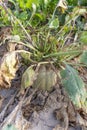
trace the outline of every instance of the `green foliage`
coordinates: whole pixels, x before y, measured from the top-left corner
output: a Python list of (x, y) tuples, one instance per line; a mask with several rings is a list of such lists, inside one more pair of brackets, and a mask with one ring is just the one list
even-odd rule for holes
[(85, 0), (67, 0), (70, 5), (75, 6), (79, 5), (82, 6), (87, 6), (87, 1)]
[(1, 6), (0, 8), (0, 27), (5, 25), (9, 25), (10, 23), (11, 17), (8, 17), (8, 16), (5, 11)]
[[(28, 27), (28, 25), (37, 26), (39, 24), (41, 24), (45, 22), (47, 21), (45, 20), (47, 20), (49, 16), (51, 16), (54, 10), (56, 5), (57, 5), (58, 0), (53, 0), (55, 1), (49, 0), (45, 1), (47, 0), (14, 0), (16, 1), (12, 0), (9, 0), (10, 6), (10, 8), (17, 18), (21, 20), (23, 22), (23, 26), (24, 24), (26, 27), (26, 22)], [(2, 16), (4, 21), (4, 14)], [(5, 24), (8, 22), (4, 23)]]
[[(54, 3), (56, 3), (49, 0), (48, 1), (42, 0), (16, 0), (16, 1), (19, 5), (20, 9), (21, 7), (21, 12), (17, 9), (15, 13), (18, 18), (20, 19), (21, 16), (21, 19), (23, 21), (26, 21), (24, 20), (22, 18), (22, 17), (25, 13), (26, 11), (26, 13), (25, 17), (24, 16), (23, 18), (25, 18), (27, 18), (25, 19), (29, 21), (29, 22), (32, 26), (36, 26), (42, 22), (44, 22), (48, 16), (49, 14), (50, 16), (50, 11), (52, 13), (55, 7), (54, 4)], [(22, 13), (22, 15), (20, 16), (18, 15), (20, 14)], [(50, 10), (50, 6), (51, 4), (51, 8)], [(53, 6), (52, 4), (53, 3)]]
[[(55, 9), (59, 0), (53, 0), (55, 1), (49, 0), (9, 0), (9, 2), (11, 6), (12, 7), (10, 7), (12, 11), (16, 16), (16, 17), (22, 21), (25, 26), (26, 26), (26, 22), (28, 27), (28, 25), (36, 26), (41, 24), (47, 21), (48, 18), (50, 21), (51, 15), (52, 17), (53, 12)], [(85, 0), (83, 1), (79, 0), (81, 1), (77, 0), (68, 0), (68, 5), (72, 6), (76, 5), (75, 6), (79, 4), (77, 3), (81, 3), (85, 4), (86, 2)], [(58, 16), (61, 21), (60, 22), (61, 24), (63, 20), (66, 15), (66, 14), (65, 12), (65, 16), (62, 14), (60, 15), (61, 12), (56, 9), (55, 14), (56, 15)], [(5, 21), (4, 25), (5, 24), (9, 23), (10, 18), (6, 20), (6, 18), (5, 16), (5, 20), (4, 20), (4, 15), (3, 13), (1, 17), (3, 18), (4, 22)], [(72, 8), (73, 10), (73, 7)]]
[(76, 70), (70, 66), (68, 65), (67, 64), (65, 70), (62, 70), (61, 72), (62, 82), (65, 88), (65, 89), (67, 92), (70, 98), (75, 105), (80, 108), (85, 107), (86, 108), (85, 104), (87, 101), (86, 100), (87, 96), (87, 92), (85, 88), (84, 82), (82, 80), (79, 76)]
[(39, 6), (40, 2), (40, 0), (17, 0), (17, 1), (22, 9), (28, 9), (26, 8), (32, 9), (33, 4), (36, 4), (34, 5)]
[(73, 6), (79, 5), (78, 4), (78, 0), (68, 0), (68, 3)]

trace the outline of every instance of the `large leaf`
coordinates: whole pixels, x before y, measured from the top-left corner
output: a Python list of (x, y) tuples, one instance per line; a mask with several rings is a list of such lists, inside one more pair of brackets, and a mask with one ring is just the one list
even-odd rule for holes
[(87, 101), (86, 102), (87, 94), (84, 83), (80, 77), (79, 77), (78, 73), (75, 69), (68, 65), (67, 64), (65, 70), (62, 70), (61, 72), (62, 82), (64, 87), (73, 103), (78, 107), (81, 108), (85, 107), (85, 105)]
[(82, 63), (86, 65), (87, 65), (87, 51), (84, 51), (80, 58), (80, 63)]
[(35, 87), (40, 88), (40, 89), (49, 91), (52, 90), (53, 86), (56, 84), (57, 80), (57, 76), (55, 72), (50, 68), (48, 69), (44, 66), (42, 65), (39, 70), (37, 78), (35, 82), (34, 83), (33, 87)]
[(51, 69), (47, 69), (44, 65), (41, 65), (37, 73), (35, 71), (31, 65), (24, 73), (22, 77), (21, 86), (23, 88), (30, 87), (28, 86), (33, 86), (34, 88), (38, 88), (44, 90), (48, 90), (48, 91), (52, 90), (52, 87), (56, 84), (57, 80), (57, 76), (55, 72), (50, 68)]

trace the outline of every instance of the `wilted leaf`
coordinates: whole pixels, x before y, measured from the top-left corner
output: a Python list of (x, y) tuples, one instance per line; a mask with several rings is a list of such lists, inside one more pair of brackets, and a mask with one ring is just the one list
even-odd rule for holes
[(7, 125), (7, 126), (2, 129), (4, 130), (17, 130), (14, 125)]
[(80, 58), (80, 63), (82, 63), (86, 65), (87, 65), (87, 51), (84, 51)]
[(79, 76), (76, 70), (70, 66), (68, 65), (67, 64), (65, 70), (64, 70), (61, 72), (62, 82), (65, 88), (65, 89), (67, 92), (70, 98), (75, 105), (80, 108), (86, 107), (85, 104), (87, 101), (86, 100), (87, 96), (87, 92), (86, 91), (85, 86), (82, 80)]
[(21, 86), (23, 88), (29, 87), (32, 86), (36, 76), (35, 72), (32, 66), (28, 67), (28, 68), (24, 73), (22, 77)]
[(50, 91), (55, 84), (56, 84), (57, 80), (57, 76), (55, 72), (50, 68), (51, 69), (47, 69), (45, 66), (41, 66), (38, 72), (38, 75), (36, 81), (35, 81), (33, 86), (41, 89)]
[(49, 28), (53, 29), (57, 29), (59, 26), (59, 22), (58, 18), (54, 19), (53, 19), (50, 24), (49, 27)]
[(1, 76), (0, 83), (0, 87), (3, 87), (1, 88), (6, 87), (6, 88), (10, 87), (10, 83), (12, 79), (14, 79), (16, 72), (18, 68), (18, 56), (16, 52), (10, 52), (6, 54), (2, 59), (0, 66), (0, 78)]

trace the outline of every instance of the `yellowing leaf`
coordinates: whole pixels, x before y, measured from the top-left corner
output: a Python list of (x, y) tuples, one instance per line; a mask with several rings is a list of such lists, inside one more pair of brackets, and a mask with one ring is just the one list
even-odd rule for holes
[(51, 69), (47, 69), (44, 65), (41, 65), (37, 73), (35, 71), (31, 65), (24, 73), (22, 77), (21, 87), (24, 88), (32, 86), (35, 88), (38, 88), (44, 90), (50, 91), (55, 84), (56, 84), (57, 80), (57, 76), (55, 72), (50, 68)]
[(32, 66), (28, 67), (28, 68), (24, 73), (22, 77), (21, 86), (22, 88), (26, 88), (32, 86), (35, 79), (35, 77), (36, 75), (34, 70)]
[(2, 78), (0, 80), (0, 87), (6, 87), (6, 88), (10, 87), (10, 83), (12, 79), (14, 79), (16, 72), (18, 68), (18, 56), (16, 52), (10, 52), (6, 54), (5, 54), (2, 59), (1, 61), (0, 68), (0, 75)]

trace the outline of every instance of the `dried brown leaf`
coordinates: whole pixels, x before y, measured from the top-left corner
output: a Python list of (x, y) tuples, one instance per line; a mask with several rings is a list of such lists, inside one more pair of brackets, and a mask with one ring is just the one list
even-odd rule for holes
[(18, 68), (18, 56), (16, 52), (10, 52), (6, 54), (5, 54), (2, 59), (1, 61), (0, 68), (0, 88), (5, 88), (3, 87), (8, 88), (10, 87), (11, 80), (14, 79), (16, 72)]

